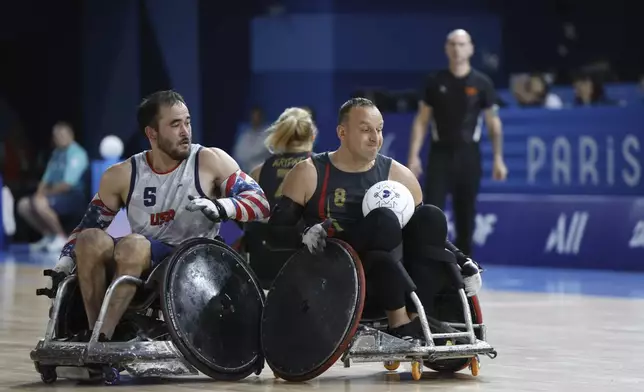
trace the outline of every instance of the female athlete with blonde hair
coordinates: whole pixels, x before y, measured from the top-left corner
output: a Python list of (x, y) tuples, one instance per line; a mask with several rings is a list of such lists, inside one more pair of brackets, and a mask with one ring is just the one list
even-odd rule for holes
[[(262, 164), (257, 166), (250, 174), (259, 184), (263, 190), (272, 208), (281, 195), (282, 183), (287, 173), (299, 162), (311, 156), (314, 141), (318, 131), (310, 112), (302, 108), (293, 107), (285, 110), (266, 132), (269, 133), (265, 141), (266, 146), (273, 155)], [(245, 226), (245, 232), (242, 247), (250, 259), (250, 264), (260, 281), (264, 289), (268, 289), (272, 281), (284, 263), (292, 253), (292, 250), (275, 250), (267, 249), (265, 244), (266, 224), (257, 222)]]

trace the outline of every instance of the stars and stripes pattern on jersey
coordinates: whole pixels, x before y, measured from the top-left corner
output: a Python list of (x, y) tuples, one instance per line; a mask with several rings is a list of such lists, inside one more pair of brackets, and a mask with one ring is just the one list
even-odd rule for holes
[(261, 220), (268, 218), (270, 214), (270, 208), (269, 203), (261, 187), (248, 175), (242, 171), (238, 170), (224, 181), (220, 187), (221, 194), (227, 197), (223, 199), (218, 199), (218, 201), (224, 208), (229, 219), (233, 219), (242, 222)]
[(110, 225), (117, 213), (108, 208), (101, 200), (98, 194), (96, 194), (90, 203), (84, 216), (79, 224), (72, 232), (69, 237), (68, 241), (61, 251), (61, 257), (66, 256), (75, 259), (74, 249), (78, 234), (82, 231), (89, 228), (96, 228), (104, 230)]

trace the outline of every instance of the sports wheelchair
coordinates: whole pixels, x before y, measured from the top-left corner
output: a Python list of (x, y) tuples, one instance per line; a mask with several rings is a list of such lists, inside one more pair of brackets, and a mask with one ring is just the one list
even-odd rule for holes
[[(441, 317), (445, 322), (428, 317), (421, 302), (415, 292), (416, 288), (401, 264), (401, 271), (407, 278), (410, 293), (419, 315), (424, 332), (426, 342), (403, 340), (387, 334), (387, 320), (384, 314), (363, 314), (366, 290), (364, 273), (359, 257), (349, 245), (337, 239), (327, 239), (327, 246), (322, 254), (314, 255), (304, 248), (295, 253), (278, 273), (268, 293), (262, 319), (262, 346), (266, 361), (277, 377), (289, 381), (306, 381), (319, 376), (340, 359), (347, 368), (354, 362), (383, 362), (386, 369), (392, 371), (397, 369), (401, 362), (411, 362), (412, 379), (420, 380), (424, 366), (439, 372), (457, 372), (469, 366), (473, 376), (478, 375), (480, 366), (479, 357), (483, 354), (495, 359), (497, 352), (486, 341), (486, 331), (477, 297), (468, 298), (463, 289), (438, 296), (434, 316)], [(435, 327), (450, 331), (445, 333), (432, 333)]]
[[(265, 296), (256, 277), (241, 257), (220, 239), (194, 238), (181, 243), (171, 255), (151, 271), (145, 279), (123, 276), (116, 279), (108, 286), (94, 331), (88, 342), (78, 342), (73, 338), (88, 327), (77, 277), (74, 272), (60, 281), (54, 272), (46, 269), (45, 276), (52, 276), (54, 283), (52, 289), (41, 289), (36, 293), (54, 298), (45, 335), (30, 355), (44, 383), (54, 383), (58, 377), (77, 380), (102, 380), (109, 385), (119, 383), (121, 371), (126, 371), (134, 377), (151, 377), (204, 374), (216, 380), (233, 381), (242, 379), (253, 373), (260, 375), (264, 365), (260, 344), (260, 322)], [(99, 333), (115, 288), (123, 282), (138, 285), (137, 294), (117, 327), (112, 341), (106, 342), (99, 341)]]

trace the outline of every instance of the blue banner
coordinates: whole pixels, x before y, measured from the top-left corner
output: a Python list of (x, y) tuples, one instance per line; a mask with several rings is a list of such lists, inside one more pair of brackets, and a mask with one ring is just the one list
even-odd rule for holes
[[(483, 264), (494, 264), (575, 268), (590, 268), (620, 270), (644, 270), (644, 198), (611, 196), (534, 195), (480, 194), (477, 210), (475, 231), (473, 235), (474, 250), (472, 256)], [(454, 237), (452, 214), (449, 206), (446, 210), (450, 232), (450, 238)]]

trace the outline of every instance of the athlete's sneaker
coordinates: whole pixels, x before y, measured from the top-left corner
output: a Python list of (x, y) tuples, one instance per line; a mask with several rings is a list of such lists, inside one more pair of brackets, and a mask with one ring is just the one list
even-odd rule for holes
[(419, 318), (415, 318), (414, 320), (409, 323), (399, 326), (395, 328), (389, 328), (387, 333), (398, 338), (408, 341), (417, 340), (425, 341), (424, 333), (423, 332), (421, 323)]
[(46, 250), (48, 245), (53, 241), (55, 237), (54, 236), (46, 235), (48, 236), (43, 236), (39, 241), (30, 244), (29, 247), (30, 252), (39, 252), (44, 251)]
[(46, 248), (47, 252), (54, 253), (60, 253), (67, 242), (66, 238), (62, 236), (57, 236), (46, 245)]

